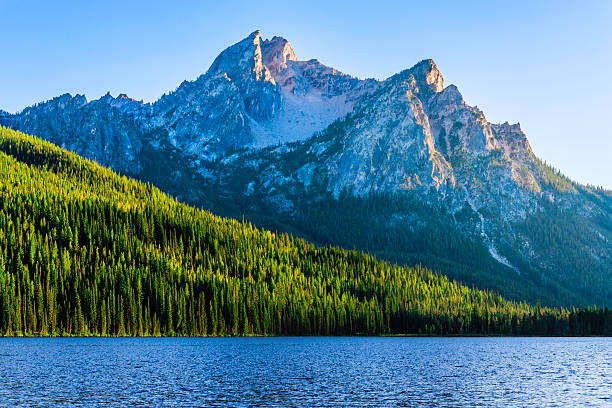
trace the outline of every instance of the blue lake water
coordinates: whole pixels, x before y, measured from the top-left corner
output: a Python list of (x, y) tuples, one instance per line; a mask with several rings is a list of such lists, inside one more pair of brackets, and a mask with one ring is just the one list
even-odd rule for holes
[(22, 339), (0, 338), (0, 406), (301, 406), (373, 406), (499, 407), (542, 406), (612, 406), (612, 339), (600, 338), (146, 338), (75, 338), (63, 339), (28, 338)]

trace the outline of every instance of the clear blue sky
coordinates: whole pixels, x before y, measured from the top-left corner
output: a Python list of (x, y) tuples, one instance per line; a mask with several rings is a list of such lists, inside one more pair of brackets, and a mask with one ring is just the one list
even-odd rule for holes
[(367, 1), (203, 1), (50, 1), (0, 0), (0, 108), (13, 112), (65, 92), (85, 94), (91, 100), (109, 91), (114, 95), (124, 92), (135, 98), (150, 101), (175, 88), (185, 79), (193, 79), (206, 71), (219, 51), (259, 28), (264, 38), (280, 35), (288, 39), (300, 59), (316, 58), (326, 64), (359, 77), (385, 78), (425, 58), (434, 58), (444, 76), (446, 84), (455, 83), (469, 104), (478, 106), (492, 122), (520, 122), (537, 155), (580, 182), (612, 187), (612, 1), (523, 1), (503, 2)]

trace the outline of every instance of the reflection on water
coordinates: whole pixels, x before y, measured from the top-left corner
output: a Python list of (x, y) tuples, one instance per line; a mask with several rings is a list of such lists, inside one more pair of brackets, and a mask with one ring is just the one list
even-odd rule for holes
[(183, 338), (141, 339), (36, 339), (0, 339), (0, 406), (345, 406), (435, 406), (439, 407), (474, 406), (492, 407), (541, 406), (612, 406), (612, 340), (601, 338), (258, 338), (188, 339)]

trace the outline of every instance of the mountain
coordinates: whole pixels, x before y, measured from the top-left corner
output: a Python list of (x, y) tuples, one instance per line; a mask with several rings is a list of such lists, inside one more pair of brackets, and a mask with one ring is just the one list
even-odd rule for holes
[(0, 115), (1, 124), (41, 137), (130, 176), (150, 182), (183, 201), (235, 218), (247, 217), (256, 224), (302, 236), (320, 244), (331, 244), (368, 251), (393, 262), (427, 265), (465, 283), (498, 291), (509, 297), (554, 305), (612, 304), (612, 192), (575, 183), (537, 158), (519, 124), (490, 124), (482, 111), (467, 104), (456, 86), (446, 85), (435, 63), (428, 59), (383, 81), (357, 79), (313, 60), (300, 61), (287, 41), (279, 37), (263, 41), (258, 30), (220, 54), (206, 73), (148, 105), (123, 95), (87, 102), (83, 96), (64, 95), (13, 115)]
[(612, 312), (592, 309), (573, 311), (535, 307), (505, 300), (497, 294), (468, 288), (423, 268), (398, 267), (355, 251), (316, 247), (303, 240), (259, 230), (246, 223), (225, 219), (180, 203), (151, 186), (118, 175), (109, 170), (41, 140), (0, 127), (0, 333), (7, 335), (313, 335), (385, 334), (389, 333), (486, 334), (612, 334)]

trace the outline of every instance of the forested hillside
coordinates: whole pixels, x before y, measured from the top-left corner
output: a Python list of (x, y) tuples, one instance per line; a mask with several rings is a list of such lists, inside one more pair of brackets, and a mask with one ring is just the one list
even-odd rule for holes
[(151, 186), (128, 179), (41, 140), (0, 127), (0, 333), (7, 335), (329, 335), (429, 333), (434, 334), (612, 334), (612, 313), (602, 309), (571, 310), (542, 308), (505, 300), (496, 293), (467, 288), (421, 267), (399, 267), (358, 252), (331, 248), (318, 248), (300, 239), (259, 230), (249, 224), (217, 217), (207, 212), (183, 205)]

